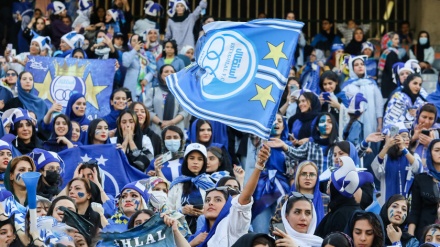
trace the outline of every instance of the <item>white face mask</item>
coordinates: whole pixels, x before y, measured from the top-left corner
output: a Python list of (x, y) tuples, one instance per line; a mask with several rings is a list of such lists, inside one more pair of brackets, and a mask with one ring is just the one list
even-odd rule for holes
[(161, 191), (151, 191), (149, 192), (150, 196), (149, 201), (153, 207), (157, 209), (161, 209), (167, 202), (167, 195), (165, 192)]
[(427, 45), (428, 39), (427, 37), (420, 37), (419, 40), (420, 45), (425, 45), (426, 43)]
[(180, 146), (181, 144), (181, 140), (176, 140), (172, 139), (174, 140), (166, 140), (164, 141), (165, 145), (165, 146), (168, 150), (172, 152), (176, 152), (179, 151)]

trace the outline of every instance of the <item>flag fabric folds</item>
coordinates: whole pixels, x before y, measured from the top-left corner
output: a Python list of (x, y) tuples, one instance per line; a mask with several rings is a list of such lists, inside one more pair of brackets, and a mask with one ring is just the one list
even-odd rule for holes
[(219, 121), (241, 131), (254, 134), (265, 139), (269, 138), (271, 128), (273, 124), (280, 100), (286, 84), (288, 74), (292, 63), (297, 42), (303, 23), (293, 21), (273, 19), (262, 19), (245, 23), (229, 22), (214, 22), (204, 26), (205, 35), (199, 39), (196, 48), (196, 62), (181, 71), (166, 78), (167, 83), (170, 90), (185, 110), (199, 118)]
[(101, 174), (101, 178), (103, 178), (104, 190), (107, 194), (115, 196), (119, 194), (120, 190), (127, 184), (131, 182), (147, 178), (146, 174), (143, 173), (130, 165), (125, 155), (121, 149), (116, 149), (115, 144), (104, 144), (100, 145), (84, 145), (64, 150), (58, 153), (58, 154), (63, 160), (65, 164), (65, 169), (63, 172), (63, 188), (72, 179), (76, 168), (80, 162), (87, 162), (93, 159), (97, 161)]
[(34, 87), (37, 91), (37, 95), (45, 101), (49, 109), (54, 102), (60, 103), (65, 109), (71, 94), (80, 93), (84, 95), (87, 102), (87, 118), (92, 119), (107, 115), (110, 111), (110, 104), (109, 100), (113, 87), (113, 82), (115, 71), (115, 59), (86, 59), (64, 58), (59, 58), (36, 56), (28, 56), (28, 60), (25, 71), (31, 72), (34, 77)]

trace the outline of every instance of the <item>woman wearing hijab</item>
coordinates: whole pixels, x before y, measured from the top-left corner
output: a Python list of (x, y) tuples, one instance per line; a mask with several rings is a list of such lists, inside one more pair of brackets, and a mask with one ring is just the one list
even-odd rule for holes
[(378, 66), (379, 74), (378, 78), (381, 78), (381, 92), (384, 97), (388, 98), (393, 90), (396, 88), (396, 84), (393, 83), (392, 72), (392, 66), (396, 63), (400, 61), (398, 47), (399, 49), (399, 35), (394, 32), (389, 32), (382, 37), (381, 44), (382, 53), (380, 57)]
[(12, 99), (5, 103), (5, 108), (4, 106), (3, 111), (13, 108), (18, 108), (18, 107), (29, 110), (35, 113), (38, 119), (42, 119), (47, 114), (48, 110), (47, 106), (43, 99), (39, 98), (35, 92), (33, 76), (30, 72), (22, 72), (19, 76), (19, 80), (17, 83), (18, 97)]
[(440, 181), (440, 139), (435, 139), (428, 145), (426, 160), (426, 165), (428, 169), (428, 173), (421, 173), (415, 176), (413, 184), (411, 188), (412, 197), (411, 206), (412, 207), (409, 215), (408, 224), (408, 233), (418, 238), (416, 239), (422, 239), (422, 234), (425, 227), (431, 224), (435, 223), (438, 206), (438, 181)]
[(170, 65), (163, 65), (159, 70), (158, 75), (159, 73), (159, 86), (151, 88), (148, 92), (146, 99), (144, 99), (144, 105), (148, 108), (151, 118), (152, 124), (151, 128), (156, 134), (160, 135), (162, 130), (166, 127), (171, 125), (175, 125), (180, 128), (184, 132), (184, 119), (188, 117), (188, 113), (184, 110), (180, 104), (175, 98), (173, 94), (169, 90), (165, 80), (165, 77), (172, 73), (175, 73), (174, 67)]
[(53, 118), (50, 128), (52, 133), (49, 139), (43, 143), (44, 149), (58, 153), (66, 149), (75, 147), (71, 140), (72, 136), (72, 126), (70, 121), (68, 117), (64, 114), (60, 114)]
[(143, 134), (148, 136), (151, 140), (153, 146), (154, 152), (154, 154), (158, 154), (161, 153), (162, 149), (162, 138), (150, 129), (150, 115), (148, 110), (145, 105), (141, 102), (134, 102), (130, 104), (129, 109), (132, 111), (136, 113), (138, 121), (139, 121), (140, 128)]
[(65, 115), (67, 115), (71, 121), (75, 121), (79, 123), (83, 131), (86, 131), (90, 122), (86, 115), (86, 101), (85, 96), (79, 93), (76, 93), (71, 95), (67, 104), (66, 108)]
[[(22, 108), (18, 108), (11, 114), (11, 119), (13, 124), (11, 126), (10, 133), (17, 137), (12, 141), (12, 146), (17, 150), (13, 150), (13, 155), (13, 156), (17, 156), (22, 154), (26, 154), (31, 153), (34, 148), (41, 148), (42, 144), (41, 140), (37, 136), (36, 128), (33, 123), (28, 111)], [(18, 151), (18, 154), (14, 151)]]
[(434, 49), (430, 46), (430, 37), (428, 32), (426, 31), (420, 31), (418, 37), (418, 41), (416, 45), (412, 45), (409, 50), (409, 55), (410, 59), (414, 59), (419, 61), (419, 64), (422, 70), (422, 72), (427, 69), (431, 69), (431, 67), (434, 62), (435, 57), (435, 53)]
[(380, 212), (380, 216), (385, 228), (386, 226), (385, 235), (385, 243), (387, 247), (395, 243), (400, 242), (402, 247), (419, 247), (419, 241), (413, 236), (406, 231), (406, 227), (408, 218), (407, 217), (409, 213), (409, 202), (403, 195), (395, 195), (391, 196), (383, 206)]
[(355, 56), (361, 55), (362, 47), (362, 42), (363, 44), (366, 40), (364, 34), (364, 32), (362, 28), (358, 27), (359, 28), (354, 29), (353, 34), (353, 38), (347, 45), (344, 50), (345, 53), (348, 53)]
[(403, 122), (408, 129), (411, 128), (416, 116), (417, 109), (423, 105), (427, 100), (422, 96), (420, 94), (422, 86), (422, 77), (418, 74), (410, 74), (406, 79), (403, 84), (403, 90), (394, 94), (389, 101), (385, 112), (384, 119), (384, 126), (389, 125), (398, 122)]
[(103, 119), (107, 122), (108, 126), (108, 128), (112, 131), (113, 135), (117, 127), (117, 119), (120, 115), (121, 111), (127, 108), (127, 103), (130, 99), (128, 98), (127, 93), (125, 88), (120, 88), (113, 91), (110, 97), (110, 113), (102, 118)]

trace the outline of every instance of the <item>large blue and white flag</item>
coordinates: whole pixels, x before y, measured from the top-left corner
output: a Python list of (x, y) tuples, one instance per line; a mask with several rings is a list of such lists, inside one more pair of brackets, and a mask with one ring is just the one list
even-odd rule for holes
[(121, 233), (117, 232), (111, 232), (101, 233), (102, 241), (101, 246), (130, 246), (134, 247), (136, 246), (143, 247), (141, 246), (156, 247), (165, 247), (176, 246), (173, 233), (172, 228), (167, 226), (159, 214), (156, 214), (141, 225)]
[(71, 94), (78, 93), (85, 94), (87, 111), (86, 112), (87, 116), (90, 120), (107, 115), (110, 111), (110, 105), (109, 101), (113, 86), (113, 81), (115, 73), (115, 59), (86, 59), (64, 58), (59, 58), (36, 56), (29, 56), (26, 66), (26, 70), (32, 73), (34, 77), (34, 86), (40, 98), (44, 99), (50, 109), (54, 102), (60, 103), (65, 109)]
[(104, 175), (104, 190), (106, 193), (114, 196), (118, 194), (125, 185), (131, 182), (147, 178), (146, 174), (143, 173), (129, 164), (125, 154), (121, 149), (116, 149), (115, 144), (104, 144), (100, 145), (85, 145), (60, 151), (58, 154), (63, 160), (65, 164), (65, 170), (63, 176), (63, 187), (73, 178), (74, 172), (79, 163), (86, 162), (92, 160), (96, 160)]
[(168, 86), (185, 110), (199, 118), (219, 121), (238, 130), (254, 134), (265, 139), (269, 138), (271, 128), (274, 122), (280, 99), (283, 93), (299, 36), (303, 23), (293, 21), (273, 19), (262, 19), (245, 23), (229, 22), (214, 22), (203, 26), (206, 34), (198, 40), (196, 51), (196, 62), (176, 74), (172, 74), (166, 78)]

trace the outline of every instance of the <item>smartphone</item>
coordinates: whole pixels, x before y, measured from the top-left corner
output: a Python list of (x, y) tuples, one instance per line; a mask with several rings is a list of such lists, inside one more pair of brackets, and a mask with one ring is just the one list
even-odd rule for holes
[(204, 204), (196, 204), (198, 205), (193, 205), (193, 209), (194, 208), (201, 210), (203, 209)]
[(12, 51), (13, 47), (12, 43), (8, 43), (10, 44), (7, 44), (7, 50)]
[(327, 92), (323, 92), (322, 95), (324, 100), (326, 101), (330, 100), (330, 93)]
[(16, 56), (16, 49), (12, 49), (11, 52), (11, 56), (14, 57)]
[(168, 152), (162, 155), (162, 164), (172, 159), (172, 155), (171, 151), (168, 151)]
[(390, 135), (391, 137), (395, 137), (399, 132), (399, 128), (396, 126), (391, 126), (390, 129)]
[(298, 90), (298, 86), (294, 85), (290, 85), (290, 92), (292, 92)]
[(421, 133), (427, 136), (430, 136), (430, 131), (428, 130), (422, 130)]
[[(286, 231), (283, 223), (274, 223), (273, 226), (275, 231), (275, 228), (277, 228), (282, 231), (286, 233)], [(277, 235), (273, 234), (275, 237), (275, 239), (280, 239), (281, 237)]]

